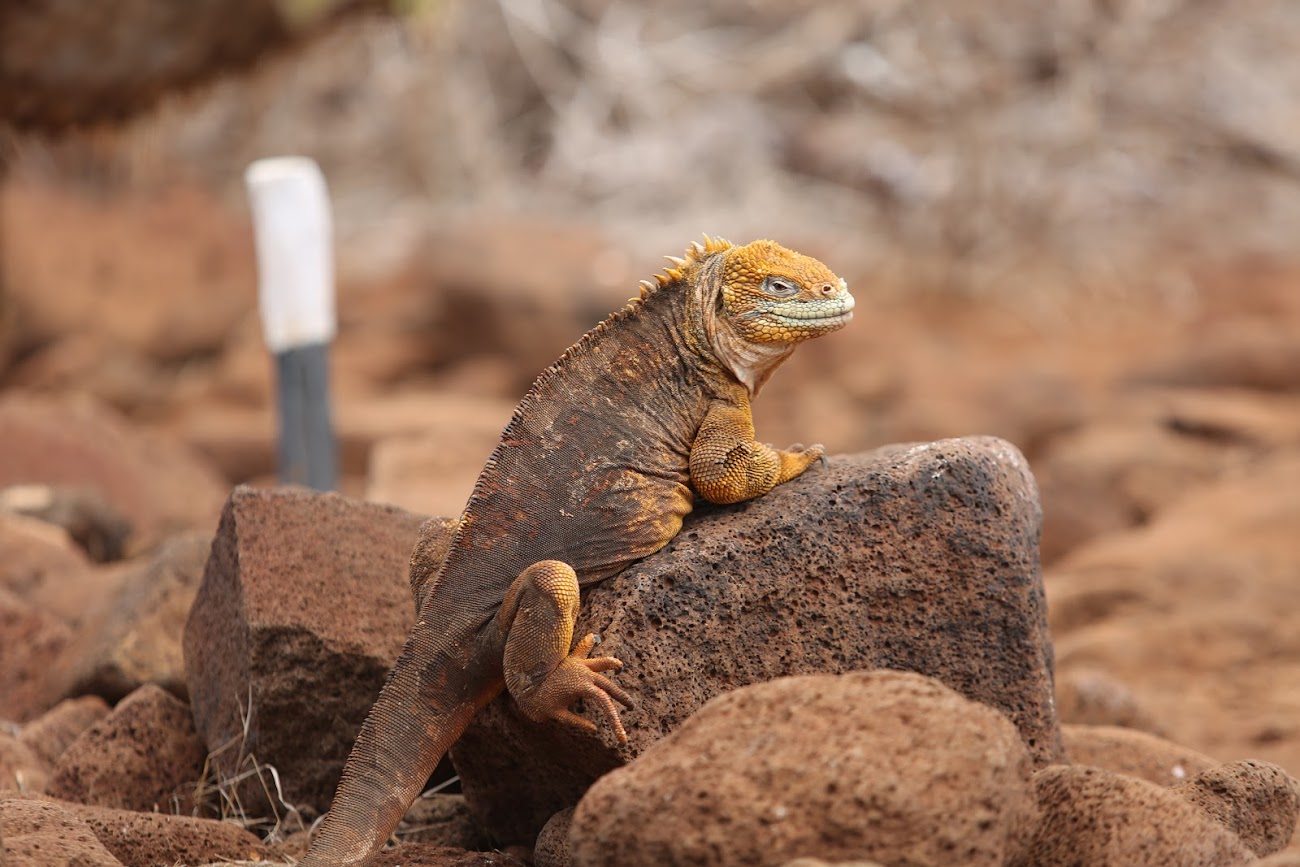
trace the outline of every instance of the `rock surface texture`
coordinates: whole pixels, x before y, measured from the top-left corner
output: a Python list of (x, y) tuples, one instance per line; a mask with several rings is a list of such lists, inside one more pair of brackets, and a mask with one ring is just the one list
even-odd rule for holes
[[(229, 498), (184, 635), (185, 664), (196, 727), (214, 756), (217, 773), (228, 775), (263, 764), (276, 767), (286, 801), (327, 809), (350, 746), (410, 628), (414, 613), (406, 566), (423, 519), (398, 509), (360, 502), (336, 495), (293, 490), (258, 490), (240, 487)], [(249, 785), (245, 805), (261, 804), (262, 787)]]
[(1255, 857), (1236, 834), (1173, 789), (1098, 768), (1083, 766), (1054, 766), (1035, 773), (1034, 786), (1041, 812), (1036, 831), (1024, 856), (1009, 863), (1017, 867), (1065, 867), (1069, 865), (1123, 864), (1132, 867), (1164, 867), (1176, 864), (1182, 867), (1228, 867), (1251, 862)]
[(192, 795), (202, 775), (206, 749), (197, 736), (188, 706), (152, 683), (129, 695), (108, 715), (88, 728), (64, 750), (56, 765), (47, 791), (54, 797), (83, 804), (144, 811), (178, 812), (192, 808)]
[[(1003, 711), (1015, 724), (1036, 764), (1060, 760), (1062, 747), (1052, 699), (1052, 659), (1036, 550), (1041, 516), (1033, 480), (1020, 453), (1000, 439), (970, 438), (842, 456), (748, 504), (697, 510), (668, 548), (590, 590), (576, 630), (604, 635), (601, 651), (626, 663), (616, 678), (636, 704), (623, 715), (631, 741), (621, 749), (606, 728), (596, 737), (526, 721), (509, 700), (499, 699), (480, 715), (452, 753), (470, 803), (487, 829), (503, 841), (530, 843), (550, 815), (574, 803), (597, 777), (639, 754), (674, 730), (709, 699), (742, 686), (792, 674), (887, 668), (914, 671), (934, 677), (965, 696)], [(525, 794), (514, 783), (521, 776), (534, 781)]]
[(688, 722), (629, 765), (600, 779), (580, 802), (572, 819), (570, 856), (577, 867), (676, 865), (776, 865), (809, 854), (830, 861), (872, 859), (891, 864), (1001, 865), (1022, 846), (1033, 825), (1035, 806), (1029, 783), (1032, 761), (1014, 726), (996, 710), (965, 699), (932, 679), (908, 673), (878, 671), (785, 678), (744, 688), (709, 702)]

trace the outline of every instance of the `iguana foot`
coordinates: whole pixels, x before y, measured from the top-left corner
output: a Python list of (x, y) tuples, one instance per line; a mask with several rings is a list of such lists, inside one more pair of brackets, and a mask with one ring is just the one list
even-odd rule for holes
[(507, 688), (524, 714), (534, 721), (555, 719), (593, 733), (597, 725), (569, 709), (578, 699), (592, 700), (608, 719), (620, 743), (628, 742), (614, 700), (631, 707), (631, 697), (602, 673), (619, 669), (623, 662), (610, 656), (593, 657), (589, 655), (599, 638), (589, 633), (570, 651), (579, 598), (576, 574), (569, 565), (559, 561), (541, 561), (522, 572), (509, 589), (498, 618), (506, 638), (504, 669)]
[(619, 742), (627, 743), (627, 736), (614, 700), (629, 708), (633, 705), (629, 695), (600, 672), (620, 669), (623, 663), (615, 657), (588, 657), (597, 640), (596, 634), (588, 634), (560, 664), (548, 675), (530, 697), (526, 707), (521, 701), (521, 706), (531, 719), (555, 719), (592, 733), (597, 730), (596, 724), (570, 710), (570, 706), (579, 699), (591, 700), (600, 709), (612, 727)]

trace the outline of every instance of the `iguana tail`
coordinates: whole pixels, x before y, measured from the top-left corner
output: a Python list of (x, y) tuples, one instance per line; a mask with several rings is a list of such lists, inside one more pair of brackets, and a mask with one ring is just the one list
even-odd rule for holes
[(498, 690), (474, 690), (467, 684), (448, 684), (447, 672), (465, 672), (454, 665), (444, 642), (435, 642), (427, 629), (416, 626), (360, 731), (347, 761), (330, 810), (299, 865), (303, 867), (329, 867), (365, 864), (385, 843), (445, 753), (466, 728), (475, 714)]

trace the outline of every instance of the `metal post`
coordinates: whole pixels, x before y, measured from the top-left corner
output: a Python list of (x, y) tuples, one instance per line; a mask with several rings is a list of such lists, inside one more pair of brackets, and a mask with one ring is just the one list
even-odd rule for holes
[(337, 483), (337, 450), (331, 420), (328, 368), (328, 345), (336, 332), (331, 225), (328, 196), (322, 172), (313, 160), (303, 157), (278, 157), (252, 162), (245, 175), (253, 212), (259, 276), (259, 303), (265, 341), (276, 359), (279, 432), (279, 471), (281, 482), (303, 484), (321, 490), (332, 490)]

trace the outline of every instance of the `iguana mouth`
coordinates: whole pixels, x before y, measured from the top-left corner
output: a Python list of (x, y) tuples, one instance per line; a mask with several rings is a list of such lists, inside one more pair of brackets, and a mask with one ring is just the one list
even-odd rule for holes
[(855, 302), (852, 295), (846, 294), (839, 298), (824, 300), (795, 302), (782, 305), (777, 309), (769, 309), (756, 312), (795, 326), (811, 326), (824, 327), (830, 325), (842, 325), (851, 320)]

